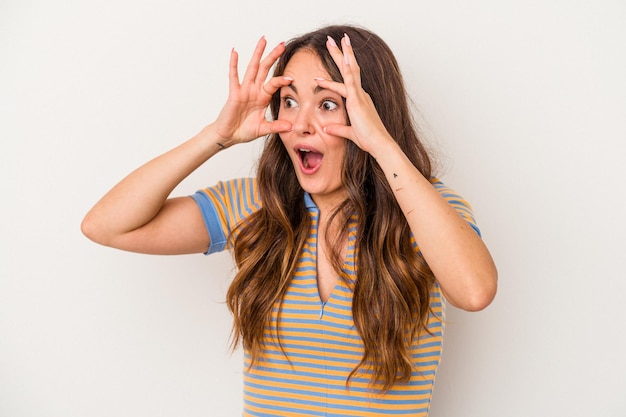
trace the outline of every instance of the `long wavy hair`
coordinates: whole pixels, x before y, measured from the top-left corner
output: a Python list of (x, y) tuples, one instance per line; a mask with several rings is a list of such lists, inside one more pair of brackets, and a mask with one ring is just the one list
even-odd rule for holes
[[(364, 344), (364, 356), (345, 382), (361, 372), (371, 372), (371, 384), (386, 393), (395, 383), (409, 381), (415, 368), (411, 353), (412, 345), (420, 333), (427, 330), (430, 308), (430, 292), (434, 284), (434, 276), (422, 257), (415, 250), (408, 225), (383, 172), (373, 157), (348, 140), (342, 172), (342, 183), (347, 192), (347, 197), (330, 216), (328, 226), (335, 225), (341, 236), (326, 234), (332, 264), (337, 273), (342, 277), (342, 246), (347, 240), (348, 222), (357, 220), (356, 252), (357, 256), (352, 312), (355, 326)], [(260, 358), (264, 343), (264, 333), (271, 322), (273, 306), (280, 306), (293, 275), (310, 227), (310, 222), (304, 202), (303, 191), (296, 177), (293, 165), (278, 134), (268, 136), (258, 163), (257, 180), (263, 207), (244, 221), (232, 235), (237, 273), (227, 293), (227, 303), (234, 317), (233, 348), (241, 343), (251, 356), (251, 367)], [(380, 37), (363, 28), (351, 26), (328, 26), (291, 40), (276, 65), (274, 75), (282, 75), (288, 62), (297, 51), (305, 49), (316, 53), (333, 80), (343, 82), (342, 77), (326, 47), (327, 35), (339, 41), (346, 32), (350, 37), (361, 71), (362, 88), (369, 93), (386, 128), (404, 152), (425, 178), (431, 178), (431, 162), (427, 151), (418, 134), (398, 64), (391, 50)], [(270, 107), (273, 118), (278, 118), (280, 99), (278, 92), (272, 99)], [(280, 341), (277, 329), (275, 336)]]

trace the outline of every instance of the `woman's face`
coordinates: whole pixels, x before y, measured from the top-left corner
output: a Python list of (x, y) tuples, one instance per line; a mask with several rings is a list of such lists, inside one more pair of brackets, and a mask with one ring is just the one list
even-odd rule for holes
[(343, 160), (346, 150), (346, 139), (329, 135), (324, 132), (324, 127), (331, 123), (346, 124), (346, 113), (342, 98), (339, 94), (319, 87), (314, 78), (322, 78), (331, 79), (318, 56), (310, 50), (302, 49), (295, 53), (287, 64), (283, 75), (292, 77), (294, 81), (289, 85), (281, 88), (280, 95), (281, 101), (277, 118), (293, 123), (293, 130), (279, 134), (292, 162), (301, 187), (310, 194), (320, 209), (333, 207), (344, 199), (345, 191), (341, 181)]

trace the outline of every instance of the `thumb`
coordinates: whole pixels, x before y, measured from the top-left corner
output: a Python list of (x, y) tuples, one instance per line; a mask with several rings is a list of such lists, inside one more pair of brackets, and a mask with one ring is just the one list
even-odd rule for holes
[(289, 122), (284, 120), (277, 120), (268, 122), (261, 127), (261, 136), (266, 135), (272, 133), (279, 133), (291, 131), (293, 129), (293, 125)]
[(323, 127), (324, 132), (329, 135), (335, 136), (348, 139), (353, 140), (352, 135), (353, 137), (353, 131), (351, 126), (333, 123), (334, 124), (329, 124)]

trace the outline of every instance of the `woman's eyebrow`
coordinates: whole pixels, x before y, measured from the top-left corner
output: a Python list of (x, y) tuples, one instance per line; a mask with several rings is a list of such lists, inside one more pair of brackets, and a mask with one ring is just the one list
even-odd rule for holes
[(289, 84), (283, 87), (284, 88), (288, 88), (292, 90), (296, 93), (298, 92), (297, 88), (292, 84)]

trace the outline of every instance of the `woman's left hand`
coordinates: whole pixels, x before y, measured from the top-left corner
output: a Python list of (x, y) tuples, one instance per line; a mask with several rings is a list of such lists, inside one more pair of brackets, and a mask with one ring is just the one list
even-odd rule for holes
[(323, 79), (317, 79), (318, 84), (321, 88), (326, 88), (339, 94), (346, 99), (346, 108), (351, 125), (331, 124), (324, 127), (327, 134), (346, 138), (352, 141), (363, 150), (375, 156), (375, 151), (381, 149), (384, 144), (395, 143), (385, 127), (379, 115), (369, 94), (362, 88), (361, 81), (360, 68), (356, 60), (348, 35), (346, 33), (341, 40), (342, 50), (338, 47), (334, 39), (328, 36), (327, 47), (343, 77), (344, 83)]
[(387, 178), (397, 201), (407, 220), (409, 226), (424, 258), (441, 286), (443, 292), (450, 303), (465, 310), (476, 311), (485, 308), (495, 296), (497, 285), (497, 271), (490, 254), (480, 237), (417, 169), (400, 148), (385, 127), (369, 94), (362, 88), (360, 68), (357, 62), (348, 36), (344, 35), (341, 41), (341, 50), (330, 37), (327, 42), (327, 47), (344, 79), (343, 83), (326, 80), (318, 80), (319, 86), (333, 91), (345, 98), (350, 125), (332, 124), (325, 127), (326, 134), (347, 138), (374, 157)]

